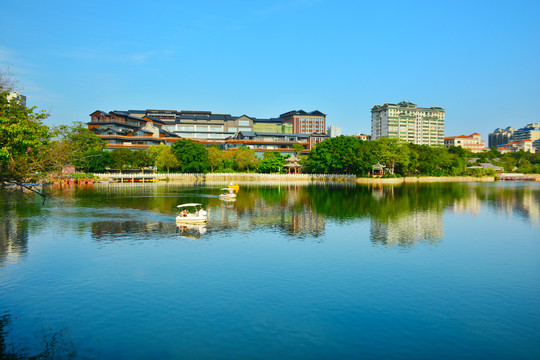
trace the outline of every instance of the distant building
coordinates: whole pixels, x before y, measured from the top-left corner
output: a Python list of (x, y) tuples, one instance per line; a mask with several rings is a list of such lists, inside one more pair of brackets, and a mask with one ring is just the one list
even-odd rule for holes
[(387, 103), (383, 105), (375, 105), (371, 110), (372, 115), (371, 120), (371, 130), (372, 140), (377, 140), (383, 137), (397, 138), (417, 144), (440, 145), (444, 145), (444, 132), (445, 110), (440, 107), (418, 108), (416, 104), (403, 101), (397, 104)]
[(341, 128), (340, 128), (336, 126), (329, 126), (327, 129), (327, 135), (331, 138), (337, 137), (341, 135), (342, 135)]
[(371, 140), (371, 135), (362, 134), (361, 133), (353, 136), (356, 138), (364, 141), (368, 141)]
[(511, 127), (507, 127), (506, 129), (502, 129), (498, 128), (492, 133), (489, 133), (488, 138), (488, 145), (490, 148), (494, 147), (498, 147), (509, 142), (511, 142), (511, 138), (515, 130)]
[(527, 139), (533, 141), (533, 142), (540, 139), (540, 124), (538, 123), (532, 123), (525, 126), (525, 127), (515, 131), (511, 137), (511, 142), (519, 142)]
[(444, 137), (444, 143), (445, 147), (450, 148), (450, 147), (459, 146), (465, 149), (467, 149), (475, 153), (481, 152), (489, 150), (485, 146), (485, 140), (481, 140), (481, 135), (477, 133), (474, 133), (468, 136), (464, 135), (448, 137)]
[(535, 153), (540, 153), (540, 140), (536, 140), (534, 141), (533, 142), (533, 146), (535, 149)]
[(293, 110), (286, 113), (281, 114), (280, 116), (284, 121), (285, 123), (289, 123), (293, 125), (293, 133), (302, 134), (322, 133), (326, 133), (326, 115), (321, 112), (317, 110), (311, 112), (307, 112), (302, 110)]
[(512, 151), (513, 150), (506, 148), (500, 147), (495, 150), (499, 151), (502, 154), (511, 153)]
[(530, 139), (526, 139), (518, 142), (512, 142), (502, 145), (501, 148), (505, 148), (510, 150), (513, 152), (523, 151), (525, 152), (536, 153), (536, 150), (534, 146), (533, 148), (533, 141), (529, 140)]
[(8, 102), (14, 99), (15, 100), (21, 105), (26, 107), (26, 96), (23, 95), (17, 92), (10, 92), (9, 94), (8, 92), (7, 98)]
[[(293, 145), (298, 144), (303, 146), (307, 152), (318, 144), (328, 138), (327, 134), (317, 132), (293, 133), (295, 114), (288, 115), (294, 122), (290, 122), (284, 118), (259, 119), (245, 115), (239, 116), (232, 116), (228, 114), (213, 114), (208, 111), (145, 110), (112, 111), (108, 113), (98, 110), (90, 114), (91, 120), (87, 125), (92, 131), (107, 143), (109, 148), (147, 148), (153, 145), (166, 144), (171, 144), (182, 138), (187, 138), (208, 146), (213, 145), (225, 150), (246, 146), (256, 151), (259, 155), (266, 151), (278, 151), (284, 154), (290, 154), (294, 152)], [(308, 118), (325, 117), (323, 113), (313, 112)], [(303, 120), (298, 118), (298, 124), (301, 125)], [(307, 113), (299, 110), (293, 113)]]

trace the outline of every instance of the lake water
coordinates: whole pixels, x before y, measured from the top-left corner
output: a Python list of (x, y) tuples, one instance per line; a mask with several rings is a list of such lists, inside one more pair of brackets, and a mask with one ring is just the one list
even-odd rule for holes
[[(151, 359), (536, 359), (540, 357), (540, 183), (493, 183), (485, 184), (434, 184), (403, 186), (242, 186), (235, 203), (218, 200), (219, 186), (117, 184), (51, 189), (52, 197), (44, 202), (40, 197), (16, 194), (0, 196), (0, 358), (16, 358)], [(200, 201), (209, 212), (209, 221), (205, 227), (177, 226), (174, 217), (177, 204)]]

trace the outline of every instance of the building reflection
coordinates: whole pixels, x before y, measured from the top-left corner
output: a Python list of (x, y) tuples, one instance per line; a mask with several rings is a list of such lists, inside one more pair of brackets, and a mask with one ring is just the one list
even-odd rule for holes
[(29, 235), (28, 228), (23, 222), (23, 220), (18, 217), (15, 211), (6, 211), (0, 218), (0, 264), (6, 262), (15, 262), (27, 252)]
[(535, 184), (531, 186), (515, 187), (510, 188), (502, 185), (494, 186), (478, 185), (472, 186), (467, 190), (467, 195), (459, 199), (455, 199), (448, 207), (448, 210), (457, 213), (469, 213), (477, 216), (485, 205), (500, 214), (504, 214), (510, 217), (519, 217), (525, 219), (529, 222), (534, 225), (538, 224), (540, 220), (540, 190)]
[(424, 211), (415, 211), (396, 218), (390, 218), (385, 221), (373, 218), (371, 220), (370, 237), (373, 244), (380, 245), (394, 245), (407, 247), (419, 242), (431, 244), (436, 244), (441, 242), (444, 234), (443, 227), (443, 212), (435, 210), (428, 210)]

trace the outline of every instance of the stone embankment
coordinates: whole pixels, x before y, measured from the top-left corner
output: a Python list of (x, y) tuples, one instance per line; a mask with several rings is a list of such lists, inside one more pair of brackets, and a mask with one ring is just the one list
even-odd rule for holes
[(356, 175), (328, 174), (267, 174), (245, 173), (217, 173), (195, 174), (106, 174), (96, 174), (93, 175), (100, 181), (119, 182), (117, 183), (130, 182), (154, 182), (158, 181), (181, 182), (227, 183), (231, 181), (235, 181), (240, 183), (245, 182), (334, 182), (355, 183)]
[[(497, 180), (494, 176), (479, 177), (465, 176), (443, 177), (433, 177), (427, 176), (395, 178), (358, 178), (354, 175), (334, 174), (267, 174), (245, 173), (228, 173), (184, 174), (155, 174), (137, 173), (129, 174), (107, 173), (95, 174), (93, 175), (97, 181), (101, 181), (121, 183), (172, 182), (182, 182), (214, 184), (227, 183), (231, 181), (235, 181), (241, 183), (286, 183), (291, 184), (315, 182), (328, 183), (371, 184), (392, 184), (415, 183), (454, 182), (493, 182)], [(536, 175), (527, 175), (530, 177)]]
[(422, 183), (445, 182), (493, 182), (496, 180), (494, 176), (488, 177), (457, 176), (451, 177), (431, 177), (414, 177), (392, 178), (357, 178), (355, 183), (362, 184), (391, 184), (414, 183)]

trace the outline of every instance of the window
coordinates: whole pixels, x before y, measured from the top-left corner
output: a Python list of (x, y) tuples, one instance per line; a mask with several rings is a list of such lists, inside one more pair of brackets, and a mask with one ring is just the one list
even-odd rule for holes
[(235, 127), (229, 127), (228, 130), (230, 132), (236, 132), (237, 130), (237, 128)]
[(248, 128), (244, 127), (240, 127), (239, 126), (238, 131), (251, 131), (251, 128), (247, 127)]
[(250, 121), (248, 120), (239, 120), (238, 123), (239, 126), (250, 126)]

